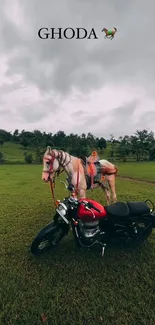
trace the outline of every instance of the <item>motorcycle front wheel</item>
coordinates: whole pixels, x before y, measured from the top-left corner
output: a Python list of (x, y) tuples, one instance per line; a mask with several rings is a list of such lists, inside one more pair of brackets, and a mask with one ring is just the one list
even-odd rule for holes
[(54, 221), (43, 228), (37, 235), (34, 239), (31, 245), (31, 253), (36, 256), (41, 255), (45, 252), (47, 252), (56, 247), (60, 242), (66, 234), (66, 232), (63, 228), (59, 228)]

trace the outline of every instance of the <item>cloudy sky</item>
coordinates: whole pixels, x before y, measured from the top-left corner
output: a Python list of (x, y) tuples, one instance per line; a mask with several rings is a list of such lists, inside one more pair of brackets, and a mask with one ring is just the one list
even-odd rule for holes
[[(28, 130), (38, 129), (42, 131), (55, 133), (59, 130), (63, 130), (67, 134), (72, 132), (78, 134), (91, 132), (95, 135), (107, 137), (111, 134), (117, 136), (134, 133), (138, 129), (147, 129), (155, 132), (155, 41), (154, 30), (155, 4), (154, 0), (23, 0), (0, 0), (0, 128), (12, 131), (17, 128)], [(38, 30), (42, 27), (53, 28), (81, 27), (85, 28), (89, 34), (93, 27), (98, 39), (56, 39), (49, 39), (43, 40), (38, 37)], [(114, 25), (118, 30), (113, 40), (104, 39), (104, 34), (100, 31), (105, 27), (111, 29)]]

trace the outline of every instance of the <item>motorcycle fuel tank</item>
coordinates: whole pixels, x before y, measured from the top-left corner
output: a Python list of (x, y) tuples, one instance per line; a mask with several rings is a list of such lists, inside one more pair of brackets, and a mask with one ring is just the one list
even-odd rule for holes
[(80, 199), (80, 201), (82, 201), (84, 200), (93, 204), (96, 208), (100, 210), (100, 212), (96, 211), (95, 209), (91, 208), (92, 212), (86, 209), (84, 205), (81, 204), (78, 208), (78, 218), (84, 222), (90, 222), (99, 220), (104, 218), (107, 214), (107, 213), (104, 207), (99, 203), (91, 199), (90, 199), (84, 198), (86, 199)]

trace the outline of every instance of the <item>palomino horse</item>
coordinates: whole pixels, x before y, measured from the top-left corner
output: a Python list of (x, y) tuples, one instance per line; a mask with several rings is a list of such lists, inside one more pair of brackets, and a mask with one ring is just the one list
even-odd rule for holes
[[(113, 26), (114, 30), (109, 30), (105, 28), (103, 28), (102, 33), (104, 30), (105, 34), (105, 37), (103, 38), (108, 38), (112, 40), (113, 39), (115, 34), (117, 31), (118, 30), (114, 27)], [(107, 37), (110, 36), (112, 37)]]
[[(47, 147), (47, 149), (43, 157), (43, 165), (42, 180), (45, 182), (52, 181), (55, 176), (55, 173), (59, 174), (60, 172), (65, 171), (68, 177), (70, 183), (76, 187), (76, 191), (80, 198), (86, 198), (86, 190), (92, 188), (88, 183), (86, 179), (86, 170), (84, 165), (81, 159), (73, 156), (66, 152), (59, 150), (53, 149), (52, 151), (51, 147)], [(116, 166), (106, 160), (99, 160), (98, 163), (100, 167), (101, 171), (101, 176), (104, 176), (108, 184), (108, 188), (104, 186), (103, 182), (99, 181), (93, 184), (93, 188), (101, 187), (105, 192), (106, 196), (107, 204), (110, 204), (110, 198), (112, 193), (113, 202), (116, 202), (117, 200), (115, 188), (115, 176), (117, 172)], [(89, 183), (90, 185), (90, 176), (89, 179)], [(111, 194), (110, 192), (111, 189)]]

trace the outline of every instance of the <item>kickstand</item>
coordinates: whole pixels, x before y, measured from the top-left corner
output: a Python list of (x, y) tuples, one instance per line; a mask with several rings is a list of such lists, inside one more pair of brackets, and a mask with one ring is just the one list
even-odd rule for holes
[(105, 252), (106, 244), (103, 245), (105, 246), (102, 246), (101, 256), (103, 257)]

